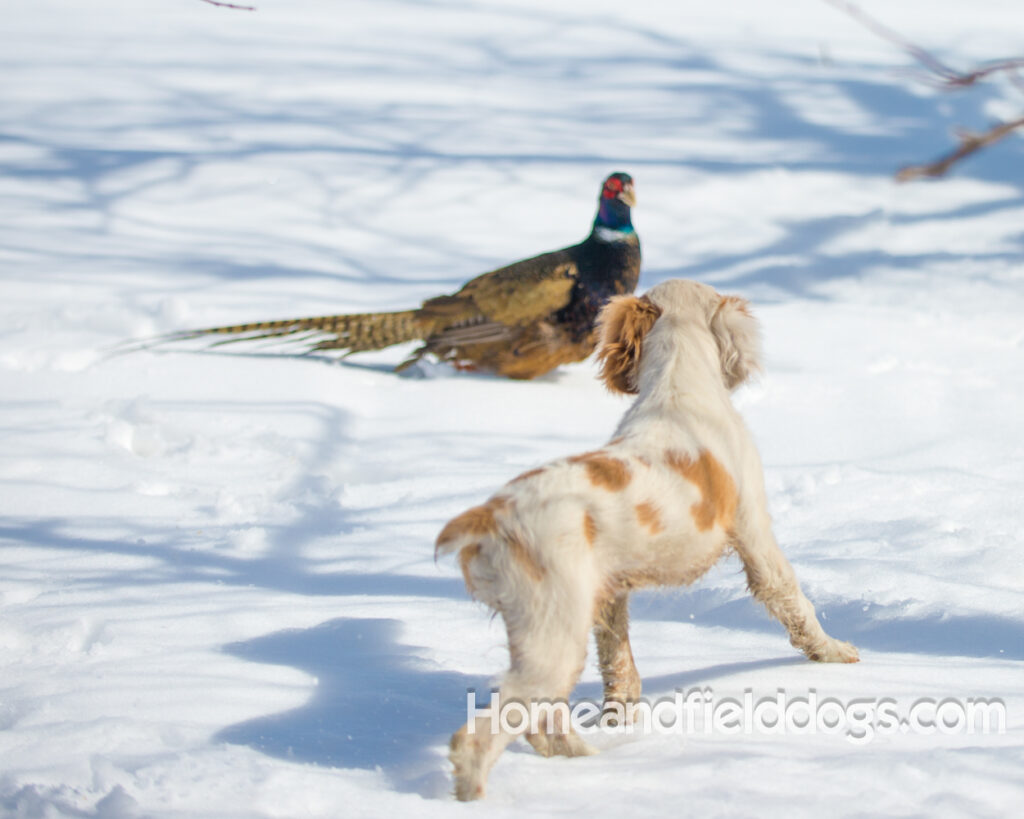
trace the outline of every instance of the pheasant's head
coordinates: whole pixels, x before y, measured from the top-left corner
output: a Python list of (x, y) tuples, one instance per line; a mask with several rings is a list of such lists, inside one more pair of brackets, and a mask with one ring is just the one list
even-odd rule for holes
[(634, 181), (630, 175), (622, 172), (614, 172), (604, 182), (601, 196), (601, 200), (612, 199), (620, 200), (630, 207), (635, 206), (636, 202), (634, 186)]
[(631, 209), (636, 203), (634, 183), (631, 175), (621, 172), (614, 172), (604, 181), (599, 201), (599, 208), (594, 224), (595, 230), (602, 228), (606, 230), (632, 234)]

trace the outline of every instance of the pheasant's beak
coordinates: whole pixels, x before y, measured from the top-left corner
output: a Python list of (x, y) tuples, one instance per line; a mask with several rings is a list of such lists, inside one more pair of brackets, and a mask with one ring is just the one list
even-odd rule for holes
[(636, 206), (636, 198), (634, 185), (631, 183), (627, 183), (617, 197), (631, 208)]

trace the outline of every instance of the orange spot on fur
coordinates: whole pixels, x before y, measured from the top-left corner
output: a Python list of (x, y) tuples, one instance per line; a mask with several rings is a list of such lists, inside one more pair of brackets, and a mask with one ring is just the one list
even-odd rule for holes
[(644, 502), (634, 506), (639, 523), (653, 535), (659, 534), (664, 528), (658, 509), (651, 503)]
[(515, 483), (529, 479), (538, 475), (544, 472), (546, 468), (541, 467), (532, 469), (525, 472), (512, 479), (509, 483)]
[(588, 478), (594, 486), (612, 491), (620, 491), (627, 486), (631, 479), (631, 475), (628, 465), (623, 461), (600, 452), (592, 452), (570, 458), (569, 462), (575, 464), (582, 464), (586, 470)]
[(585, 538), (590, 546), (593, 547), (596, 539), (598, 530), (596, 522), (593, 517), (589, 512), (585, 512), (583, 518), (583, 526)]
[(671, 451), (666, 454), (666, 462), (670, 467), (696, 486), (701, 494), (701, 500), (691, 506), (691, 513), (699, 531), (706, 531), (717, 525), (727, 530), (732, 528), (735, 516), (738, 500), (735, 484), (732, 478), (718, 460), (705, 450), (702, 450), (697, 461), (693, 460), (683, 453)]

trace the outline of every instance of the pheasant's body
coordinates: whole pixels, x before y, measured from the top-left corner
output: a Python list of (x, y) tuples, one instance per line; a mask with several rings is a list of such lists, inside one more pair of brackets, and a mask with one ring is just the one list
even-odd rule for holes
[(351, 353), (378, 349), (418, 339), (424, 343), (400, 369), (430, 353), (459, 367), (488, 371), (511, 378), (530, 379), (559, 365), (582, 360), (592, 352), (596, 343), (594, 327), (598, 311), (611, 296), (634, 291), (638, 281), (641, 256), (639, 242), (630, 220), (630, 207), (634, 204), (632, 180), (625, 174), (613, 174), (605, 182), (593, 231), (582, 243), (513, 263), (470, 280), (458, 292), (426, 300), (419, 308), (394, 312), (339, 315), (228, 326), (177, 334), (174, 339), (211, 335), (232, 335), (222, 343), (289, 336), (300, 333), (312, 334), (307, 351), (339, 350)]

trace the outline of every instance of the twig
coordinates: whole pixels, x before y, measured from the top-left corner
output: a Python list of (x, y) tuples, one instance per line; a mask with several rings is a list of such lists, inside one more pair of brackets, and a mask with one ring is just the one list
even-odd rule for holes
[(1024, 58), (1015, 58), (996, 61), (980, 67), (968, 73), (957, 74), (944, 80), (942, 85), (949, 88), (964, 87), (972, 85), (979, 80), (997, 72), (1007, 72), (1016, 83), (1020, 80), (1015, 73), (1017, 69), (1024, 68)]
[(232, 3), (222, 2), (219, 0), (200, 0), (211, 5), (238, 10), (254, 11), (257, 9), (252, 6), (237, 5)]
[(1024, 91), (1020, 78), (1016, 73), (1017, 69), (1024, 68), (1024, 58), (1012, 58), (993, 61), (968, 72), (958, 71), (940, 60), (930, 52), (911, 42), (866, 13), (858, 6), (846, 0), (823, 0), (828, 4), (842, 11), (859, 22), (874, 33), (906, 52), (926, 68), (939, 77), (938, 86), (948, 89), (967, 87), (995, 73), (1006, 72), (1012, 82)]
[(947, 83), (962, 76), (961, 74), (924, 49), (912, 43), (865, 12), (858, 6), (846, 0), (823, 0), (828, 4), (844, 12), (880, 37), (895, 45), (912, 56), (920, 63), (934, 73), (939, 75)]
[[(994, 61), (967, 72), (961, 72), (951, 67), (926, 50), (911, 42), (869, 15), (849, 0), (823, 0), (828, 4), (842, 11), (885, 40), (897, 46), (938, 77), (936, 85), (947, 90), (969, 87), (981, 80), (997, 73), (1004, 73), (1017, 89), (1024, 92), (1024, 81), (1016, 71), (1024, 66), (1024, 58), (1013, 58)], [(1024, 118), (1000, 124), (981, 134), (965, 133), (959, 134), (960, 144), (958, 148), (934, 162), (904, 167), (896, 175), (896, 180), (902, 182), (927, 177), (942, 177), (956, 162), (1002, 139), (1015, 130), (1024, 126)]]
[(1024, 126), (1024, 117), (1016, 120), (1000, 124), (981, 134), (960, 134), (960, 147), (934, 162), (904, 167), (896, 175), (896, 181), (904, 182), (925, 177), (942, 177), (953, 164), (983, 148), (1001, 140), (1015, 130)]

